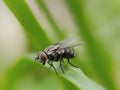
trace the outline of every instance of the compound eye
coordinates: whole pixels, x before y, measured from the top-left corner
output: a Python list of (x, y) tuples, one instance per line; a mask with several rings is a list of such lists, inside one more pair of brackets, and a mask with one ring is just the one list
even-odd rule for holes
[(39, 56), (39, 58), (40, 58), (43, 65), (46, 63), (47, 55), (43, 52), (41, 52)]
[(42, 61), (45, 61), (47, 59), (47, 55), (43, 53), (41, 53), (40, 57)]
[(40, 62), (44, 65), (46, 62), (47, 56), (45, 52), (41, 51), (39, 52), (38, 52), (37, 56), (38, 54), (37, 60), (38, 58)]

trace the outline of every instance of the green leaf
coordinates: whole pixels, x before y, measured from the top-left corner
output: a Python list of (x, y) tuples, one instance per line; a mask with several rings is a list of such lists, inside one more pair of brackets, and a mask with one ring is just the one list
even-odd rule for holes
[(62, 82), (64, 86), (66, 89), (67, 90), (82, 90), (79, 88), (75, 86), (77, 85), (75, 85), (66, 79), (61, 77)]
[[(5, 81), (6, 79), (5, 87), (6, 85), (6, 89), (4, 90), (16, 90), (15, 87), (16, 83), (20, 82), (19, 81), (19, 79), (23, 78), (21, 77), (26, 77), (26, 73), (28, 75), (27, 77), (33, 73), (34, 75), (38, 75), (38, 77), (36, 76), (31, 75), (33, 76), (31, 77), (37, 78), (38, 81), (40, 81), (42, 80), (42, 83), (43, 81), (42, 79), (44, 79), (43, 77), (47, 75), (50, 76), (51, 76), (51, 74), (50, 70), (48, 75), (46, 72), (43, 72), (43, 69), (46, 70), (48, 69), (38, 67), (42, 65), (38, 64), (37, 64), (33, 62), (31, 62), (31, 59), (26, 58), (24, 58), (20, 59), (18, 63), (13, 66), (13, 67), (8, 69), (8, 72), (7, 70), (5, 77), (6, 77)], [(104, 88), (91, 79), (86, 76), (81, 70), (73, 67), (67, 68), (69, 67), (64, 68), (65, 70), (65, 74), (59, 74), (58, 76), (54, 73), (53, 77), (57, 80), (56, 78), (61, 79), (63, 79), (66, 83), (66, 81), (70, 83), (67, 83), (68, 87), (69, 86), (68, 88), (70, 89), (71, 87), (76, 89), (76, 90), (80, 89), (78, 90), (105, 90)], [(49, 83), (51, 84), (50, 81)], [(35, 72), (36, 71), (38, 72)]]
[(82, 90), (105, 90), (105, 88), (104, 88), (91, 79), (86, 76), (79, 68), (69, 67), (67, 71), (66, 71), (64, 75), (61, 76), (63, 77), (68, 80), (68, 81), (72, 83)]

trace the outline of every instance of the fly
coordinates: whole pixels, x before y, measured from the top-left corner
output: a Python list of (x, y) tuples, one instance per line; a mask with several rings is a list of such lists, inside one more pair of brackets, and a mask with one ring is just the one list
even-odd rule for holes
[(83, 44), (84, 43), (74, 44), (73, 43), (75, 39), (71, 38), (70, 39), (66, 39), (58, 42), (58, 43), (48, 46), (45, 50), (41, 51), (39, 51), (35, 60), (36, 61), (41, 62), (44, 66), (46, 62), (50, 65), (50, 69), (52, 67), (56, 73), (57, 75), (57, 72), (52, 62), (55, 61), (55, 62), (59, 62), (60, 64), (61, 71), (64, 73), (64, 71), (62, 67), (62, 63), (64, 59), (65, 58), (66, 58), (69, 64), (74, 67), (79, 68), (77, 66), (73, 65), (70, 61), (70, 59), (76, 56), (75, 52), (74, 51), (73, 47), (78, 46)]

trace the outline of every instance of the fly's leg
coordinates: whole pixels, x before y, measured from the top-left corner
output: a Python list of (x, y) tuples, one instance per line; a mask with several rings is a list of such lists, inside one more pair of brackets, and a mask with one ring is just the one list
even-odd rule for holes
[(58, 76), (58, 74), (53, 64), (52, 65), (52, 61), (48, 61), (46, 62), (50, 65), (50, 69), (52, 67), (56, 73)]
[(62, 65), (62, 58), (60, 61), (60, 67), (62, 72), (64, 73), (64, 71)]
[(63, 59), (62, 58), (62, 54), (60, 54), (60, 67), (62, 72), (64, 73), (64, 71), (62, 65)]
[(74, 65), (70, 62), (69, 58), (67, 58), (69, 64), (72, 66), (76, 68), (80, 68)]

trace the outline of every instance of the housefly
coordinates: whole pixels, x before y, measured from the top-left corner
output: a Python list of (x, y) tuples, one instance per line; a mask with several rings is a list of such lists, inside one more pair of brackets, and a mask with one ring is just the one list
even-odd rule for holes
[(55, 61), (55, 62), (59, 62), (60, 64), (61, 71), (64, 73), (64, 71), (62, 67), (63, 59), (66, 58), (69, 64), (74, 67), (79, 68), (77, 66), (73, 65), (70, 61), (70, 59), (76, 56), (75, 52), (74, 51), (73, 47), (78, 46), (83, 44), (84, 43), (74, 44), (72, 43), (76, 40), (72, 38), (69, 39), (67, 39), (60, 41), (59, 42), (49, 46), (44, 50), (43, 51), (39, 51), (35, 60), (36, 61), (41, 62), (44, 66), (46, 62), (50, 65), (50, 69), (52, 67), (56, 73), (57, 75), (57, 72), (52, 62)]

